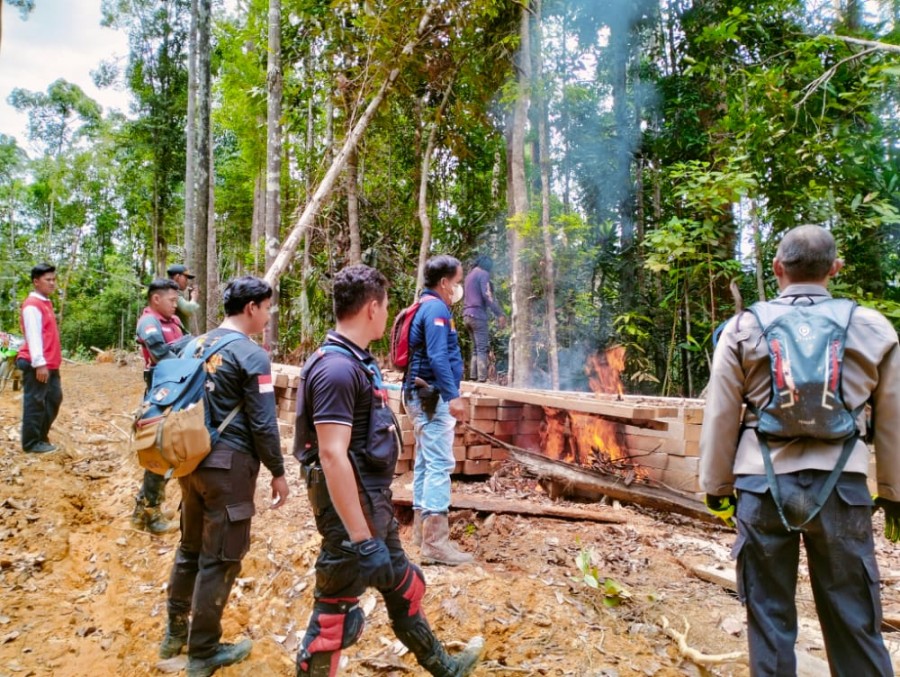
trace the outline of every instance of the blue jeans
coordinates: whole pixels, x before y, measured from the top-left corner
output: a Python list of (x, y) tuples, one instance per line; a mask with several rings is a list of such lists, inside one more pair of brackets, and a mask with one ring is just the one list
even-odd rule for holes
[[(882, 612), (879, 594), (879, 574), (874, 551), (872, 527), (872, 503), (864, 475), (843, 472), (821, 511), (800, 533), (787, 531), (781, 521), (764, 476), (745, 476), (738, 479), (737, 529), (738, 535), (734, 548), (737, 559), (738, 593), (747, 610), (750, 675), (796, 675), (795, 643), (797, 635), (797, 615), (795, 599), (800, 542), (805, 547), (814, 599), (832, 675), (851, 677), (893, 675), (891, 661), (881, 635)], [(799, 524), (809, 515), (816, 497), (829, 472), (808, 470), (777, 476), (785, 514), (791, 524)]]
[(418, 396), (414, 393), (406, 393), (405, 400), (406, 411), (413, 421), (416, 446), (413, 486), (413, 509), (421, 510), (425, 513), (445, 513), (449, 511), (451, 487), (450, 475), (455, 467), (455, 460), (453, 456), (453, 443), (456, 420), (449, 412), (449, 404), (439, 398), (435, 413), (430, 419), (423, 411)]
[(41, 442), (48, 442), (48, 433), (58, 414), (63, 397), (61, 386), (60, 374), (58, 369), (50, 370), (48, 380), (45, 384), (37, 380), (36, 371), (26, 359), (17, 359), (17, 365), (23, 375), (23, 413), (21, 435), (22, 450), (29, 450)]

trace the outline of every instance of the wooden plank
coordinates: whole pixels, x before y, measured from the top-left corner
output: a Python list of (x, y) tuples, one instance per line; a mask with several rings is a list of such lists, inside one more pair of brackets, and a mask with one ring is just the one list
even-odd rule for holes
[(491, 459), (491, 452), (492, 448), (490, 444), (475, 444), (467, 447), (466, 455), (467, 459), (476, 460)]
[(702, 580), (712, 583), (733, 592), (737, 592), (736, 571), (733, 565), (726, 565), (721, 568), (707, 565), (685, 564), (686, 568), (694, 575)]
[[(628, 515), (622, 515), (610, 508), (587, 509), (544, 504), (539, 503), (532, 499), (524, 500), (510, 499), (493, 496), (489, 497), (478, 495), (459, 494), (454, 492), (451, 496), (451, 507), (460, 510), (474, 510), (482, 512), (514, 514), (519, 514), (578, 521), (588, 521), (602, 523), (625, 523), (628, 519)], [(412, 493), (401, 488), (392, 488), (394, 505), (412, 506)]]
[(490, 459), (465, 459), (463, 466), (463, 473), (467, 475), (473, 475), (490, 474), (492, 471)]
[[(470, 383), (466, 385), (474, 395), (484, 395), (493, 396), (509, 401), (514, 401), (530, 404), (636, 420), (675, 418), (681, 415), (680, 408), (676, 406), (629, 404), (625, 401), (621, 402), (604, 400), (582, 393), (543, 391), (510, 388), (492, 384)], [(498, 420), (510, 420), (500, 418), (498, 410)]]

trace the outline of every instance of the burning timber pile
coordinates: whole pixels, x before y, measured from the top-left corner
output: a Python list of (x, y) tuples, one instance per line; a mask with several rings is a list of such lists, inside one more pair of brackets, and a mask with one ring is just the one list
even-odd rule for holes
[[(552, 497), (573, 494), (595, 499), (605, 496), (710, 521), (712, 517), (702, 508), (698, 483), (700, 425), (702, 421), (702, 402), (694, 400), (624, 396), (620, 376), (624, 363), (624, 348), (616, 347), (592, 357), (586, 368), (593, 393), (517, 389), (487, 384), (463, 383), (463, 392), (468, 401), (467, 418), (458, 424), (453, 448), (457, 475), (490, 475), (509, 455), (544, 481)], [(286, 446), (290, 444), (299, 378), (299, 368), (279, 365), (276, 371), (276, 390)], [(412, 424), (401, 407), (399, 390), (390, 390), (391, 402), (400, 422), (403, 448), (397, 470), (399, 475), (411, 469), (415, 452)]]

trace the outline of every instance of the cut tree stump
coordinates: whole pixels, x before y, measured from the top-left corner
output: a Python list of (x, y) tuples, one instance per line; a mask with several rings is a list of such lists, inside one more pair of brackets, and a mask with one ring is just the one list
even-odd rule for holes
[[(592, 510), (539, 504), (532, 501), (493, 497), (475, 496), (451, 493), (451, 508), (474, 510), (482, 512), (518, 514), (581, 521), (590, 521), (604, 523), (625, 523), (629, 517), (614, 512), (610, 509)], [(394, 505), (412, 506), (412, 493), (404, 489), (393, 489), (393, 501)]]

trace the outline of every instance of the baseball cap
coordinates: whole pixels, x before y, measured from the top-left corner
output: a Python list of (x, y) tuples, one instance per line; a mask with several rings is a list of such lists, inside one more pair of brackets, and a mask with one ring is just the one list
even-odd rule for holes
[(191, 279), (195, 279), (195, 275), (184, 265), (180, 264), (176, 264), (171, 266), (167, 270), (167, 274), (171, 276), (179, 274), (182, 274)]

